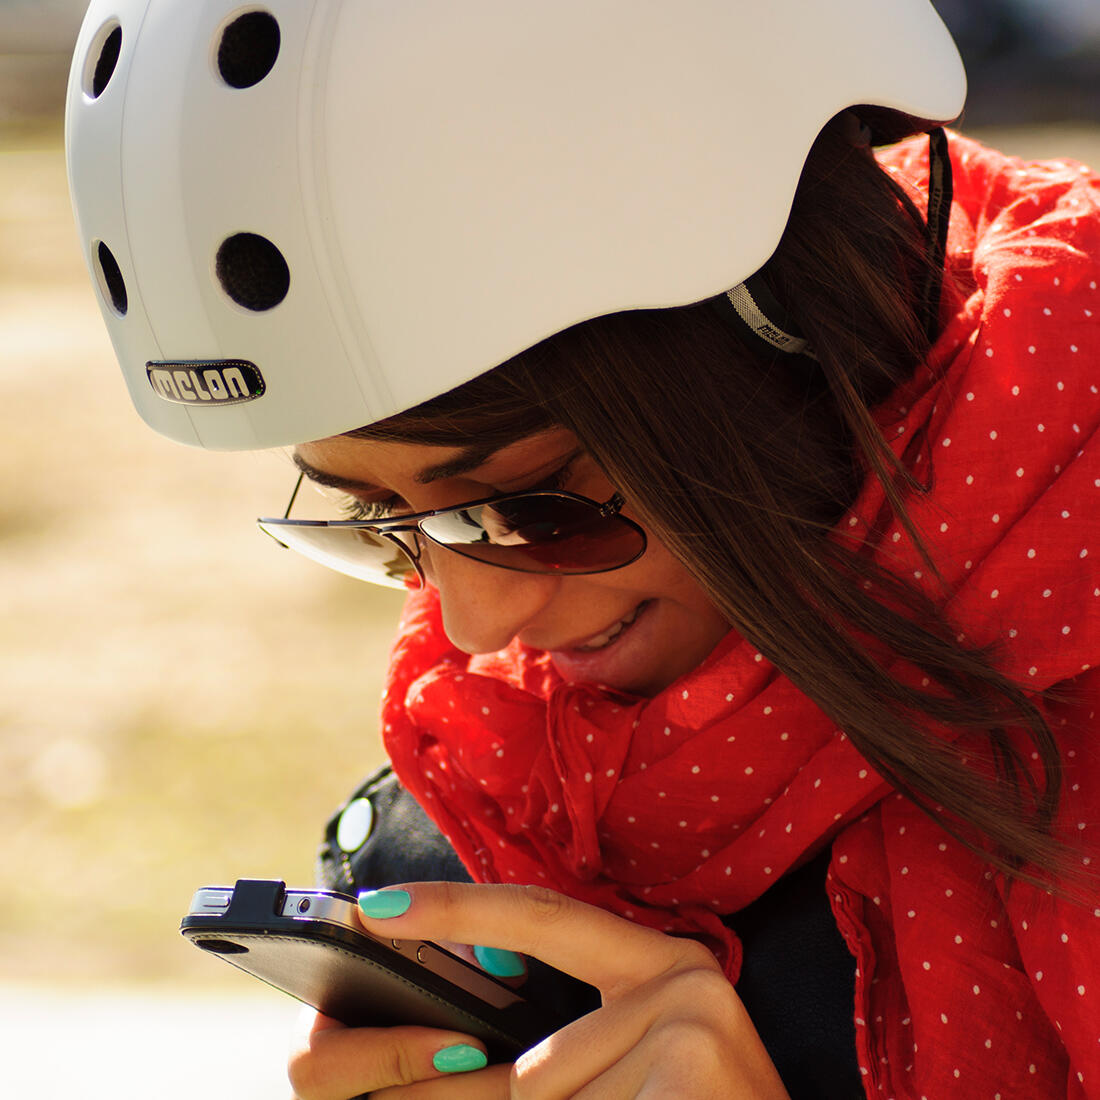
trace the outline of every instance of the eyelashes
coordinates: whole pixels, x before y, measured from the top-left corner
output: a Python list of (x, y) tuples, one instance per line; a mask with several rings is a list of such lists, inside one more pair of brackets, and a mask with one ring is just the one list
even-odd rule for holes
[(344, 520), (360, 522), (375, 521), (391, 518), (394, 511), (400, 503), (399, 497), (391, 497), (381, 501), (365, 502), (352, 496), (344, 496), (339, 503), (339, 509)]
[(569, 458), (566, 463), (553, 473), (539, 482), (520, 491), (557, 491), (565, 488), (572, 476), (572, 469), (578, 456), (574, 455)]
[[(361, 522), (374, 522), (395, 518), (403, 504), (402, 498), (391, 496), (379, 501), (364, 501), (350, 495), (344, 495), (339, 502), (339, 508), (342, 516), (346, 521)], [(574, 466), (579, 455), (575, 454), (569, 457), (564, 464), (547, 477), (523, 489), (511, 490), (507, 493), (496, 494), (501, 496), (534, 491), (558, 491), (563, 490), (571, 478)]]

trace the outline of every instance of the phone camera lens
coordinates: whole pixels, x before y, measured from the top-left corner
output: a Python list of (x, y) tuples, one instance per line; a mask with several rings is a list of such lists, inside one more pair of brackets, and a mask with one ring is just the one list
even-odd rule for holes
[(310, 899), (304, 898), (299, 900), (297, 907), (298, 912), (301, 914), (307, 913), (311, 906)]

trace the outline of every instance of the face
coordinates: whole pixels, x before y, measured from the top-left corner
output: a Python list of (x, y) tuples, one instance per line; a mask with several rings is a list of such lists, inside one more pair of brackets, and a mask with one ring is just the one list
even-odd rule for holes
[[(527, 646), (548, 652), (559, 673), (568, 681), (597, 683), (643, 695), (655, 694), (698, 665), (730, 628), (689, 572), (651, 535), (646, 552), (633, 564), (605, 573), (566, 577), (514, 572), (471, 560), (422, 540), (424, 574), (439, 590), (446, 634), (457, 647), (470, 654), (496, 652), (516, 639)], [(471, 466), (463, 448), (335, 437), (298, 446), (297, 458), (331, 484), (337, 481), (352, 483), (341, 487), (363, 503), (384, 504), (388, 513), (430, 511), (497, 494), (536, 488), (563, 489), (603, 502), (616, 490), (570, 432), (554, 429), (521, 439)], [(622, 513), (631, 516), (629, 500)]]

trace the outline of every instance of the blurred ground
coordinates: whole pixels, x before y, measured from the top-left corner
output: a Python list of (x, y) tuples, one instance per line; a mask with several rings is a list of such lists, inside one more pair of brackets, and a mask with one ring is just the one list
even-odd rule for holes
[(215, 998), (190, 994), (78, 994), (29, 987), (0, 989), (0, 1030), (4, 1048), (3, 1095), (14, 1100), (283, 1100), (290, 1095), (284, 1066), (296, 1012), (289, 999), (263, 995)]
[[(6, 1096), (280, 1096), (287, 1005), (276, 994), (249, 996), (248, 981), (185, 944), (175, 930), (195, 887), (247, 875), (310, 882), (312, 851), (327, 813), (380, 758), (375, 719), (381, 669), (399, 598), (320, 570), (281, 552), (254, 528), (251, 517), (283, 508), (293, 477), (284, 455), (210, 455), (170, 444), (143, 428), (130, 408), (84, 271), (68, 204), (57, 124), (3, 125), (0, 118), (0, 730), (0, 880), (4, 885), (0, 937), (0, 1036), (19, 1057), (5, 1060)], [(982, 132), (992, 143), (1027, 156), (1070, 156), (1100, 165), (1100, 124)], [(192, 1003), (189, 994), (216, 991), (220, 997)], [(119, 1036), (137, 1055), (119, 1058)]]

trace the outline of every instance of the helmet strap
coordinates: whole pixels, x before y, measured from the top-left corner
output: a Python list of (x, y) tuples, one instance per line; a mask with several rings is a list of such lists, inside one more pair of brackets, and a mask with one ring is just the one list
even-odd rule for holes
[(714, 301), (720, 314), (733, 324), (734, 329), (748, 343), (759, 351), (772, 354), (778, 351), (786, 354), (801, 355), (816, 359), (809, 343), (792, 323), (786, 310), (775, 297), (760, 274), (756, 273)]
[(947, 239), (953, 195), (953, 178), (947, 138), (943, 128), (937, 128), (929, 133), (929, 182), (926, 230), (929, 265), (928, 276), (922, 296), (922, 315), (926, 334), (930, 343), (935, 341), (939, 333), (939, 311), (945, 267)]
[[(749, 345), (766, 354), (778, 352), (817, 359), (809, 343), (793, 323), (788, 312), (770, 291), (762, 275), (758, 272), (713, 301), (718, 312)], [(939, 310), (944, 276), (947, 240), (953, 194), (953, 178), (947, 137), (943, 128), (936, 128), (929, 133), (929, 184), (926, 226), (926, 243), (929, 262), (927, 279), (922, 294), (920, 307), (924, 328), (930, 342), (934, 342), (939, 332)], [(853, 144), (863, 140), (864, 128), (856, 116), (851, 116), (860, 129), (853, 131)]]

